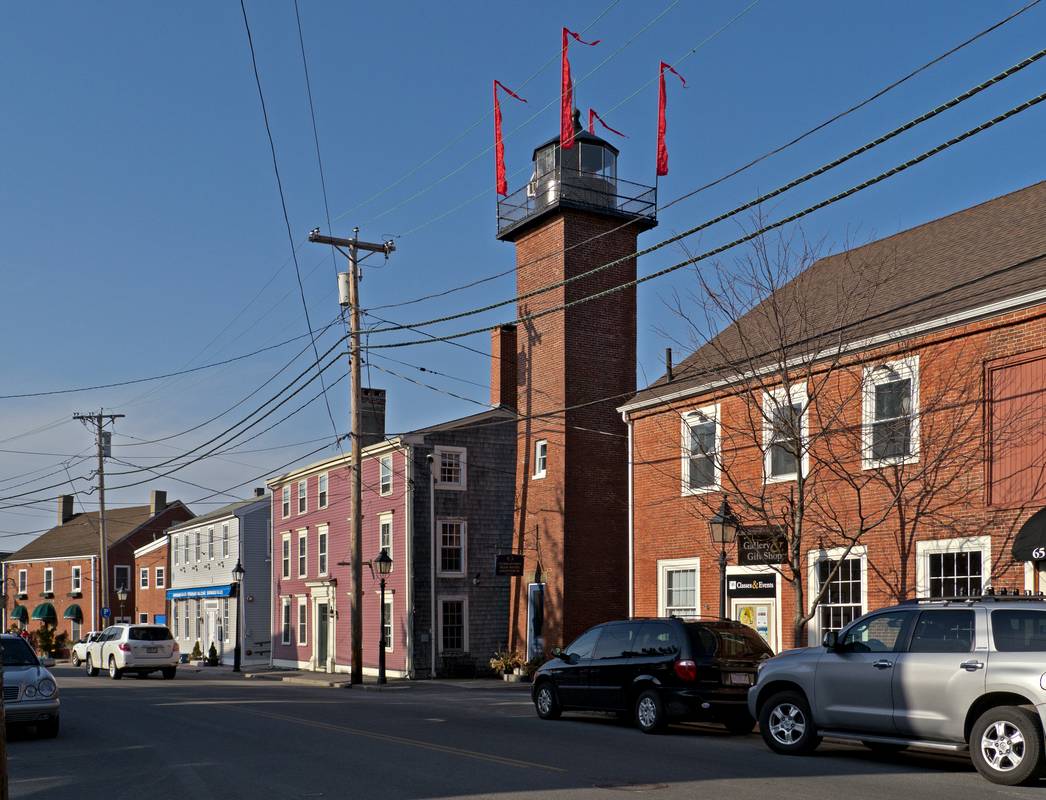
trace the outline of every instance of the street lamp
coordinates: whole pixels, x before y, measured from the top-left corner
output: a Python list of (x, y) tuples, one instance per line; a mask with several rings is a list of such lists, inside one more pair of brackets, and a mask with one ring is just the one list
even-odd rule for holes
[(128, 592), (125, 586), (120, 586), (117, 590), (116, 594), (120, 604), (120, 618), (124, 619), (124, 605), (128, 597)]
[(729, 506), (727, 499), (724, 496), (719, 510), (708, 521), (712, 542), (720, 545), (719, 565), (720, 571), (720, 602), (719, 615), (721, 619), (727, 618), (726, 609), (727, 579), (726, 574), (727, 558), (726, 547), (734, 541), (739, 525), (738, 521)]
[(380, 622), (379, 645), (378, 668), (379, 672), (377, 682), (379, 684), (386, 684), (386, 652), (385, 629), (385, 598), (386, 578), (392, 569), (393, 561), (386, 548), (382, 548), (379, 554), (373, 561), (379, 575), (380, 595)]
[(241, 645), (242, 583), (245, 571), (238, 557), (237, 563), (231, 572), (236, 586), (236, 634), (234, 648), (234, 655), (233, 672), (241, 672)]

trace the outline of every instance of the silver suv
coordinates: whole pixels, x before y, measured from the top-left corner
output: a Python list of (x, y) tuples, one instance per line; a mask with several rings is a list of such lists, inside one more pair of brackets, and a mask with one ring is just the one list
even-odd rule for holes
[(910, 747), (969, 752), (976, 769), (989, 781), (1006, 785), (1024, 784), (1039, 778), (1044, 764), (1043, 730), (1046, 723), (1046, 600), (1002, 592), (981, 597), (911, 601), (867, 614), (838, 632), (825, 633), (823, 645), (786, 652), (762, 664), (756, 685), (749, 691), (748, 704), (767, 745), (778, 754), (810, 754), (825, 736), (859, 741), (875, 751), (894, 752)]

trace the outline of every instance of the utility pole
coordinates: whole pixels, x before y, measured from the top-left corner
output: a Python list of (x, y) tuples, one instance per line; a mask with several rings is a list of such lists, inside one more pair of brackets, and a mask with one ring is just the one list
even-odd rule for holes
[(97, 414), (74, 414), (74, 419), (94, 425), (96, 433), (98, 468), (99, 512), (99, 566), (100, 578), (99, 631), (106, 626), (106, 619), (101, 616), (101, 609), (107, 607), (109, 599), (107, 573), (108, 568), (105, 511), (104, 459), (111, 455), (111, 434), (104, 430), (106, 420), (113, 424), (116, 419), (126, 416), (122, 414), (105, 414), (101, 408)]
[(362, 573), (363, 560), (362, 552), (361, 401), (359, 273), (358, 252), (384, 253), (386, 257), (395, 250), (395, 242), (373, 243), (358, 240), (358, 228), (353, 229), (353, 238), (349, 239), (321, 235), (318, 228), (310, 232), (308, 241), (334, 247), (348, 257), (348, 273), (338, 273), (340, 306), (350, 308), (350, 366), (351, 396), (352, 488), (351, 570), (352, 578), (351, 612), (351, 666), (350, 685), (362, 684), (363, 636), (362, 610), (363, 600)]

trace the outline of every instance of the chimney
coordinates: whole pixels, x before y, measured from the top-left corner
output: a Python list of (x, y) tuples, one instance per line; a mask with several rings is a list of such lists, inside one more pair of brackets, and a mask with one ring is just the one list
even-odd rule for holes
[(152, 490), (150, 494), (150, 513), (153, 517), (167, 508), (167, 498), (166, 491), (160, 490)]
[(73, 505), (74, 503), (74, 497), (71, 495), (62, 495), (58, 497), (58, 524), (61, 525), (69, 521), (74, 515)]
[(673, 355), (671, 347), (666, 347), (665, 352), (666, 381), (670, 383), (673, 379)]
[(361, 388), (361, 420), (360, 443), (361, 448), (375, 444), (384, 440), (385, 436), (386, 393), (384, 389), (365, 388)]
[(266, 491), (264, 487), (255, 487), (254, 490), (254, 498), (260, 498), (265, 496)]
[(502, 406), (515, 410), (517, 409), (517, 330), (515, 325), (503, 325), (491, 330), (491, 353), (490, 404), (495, 407)]

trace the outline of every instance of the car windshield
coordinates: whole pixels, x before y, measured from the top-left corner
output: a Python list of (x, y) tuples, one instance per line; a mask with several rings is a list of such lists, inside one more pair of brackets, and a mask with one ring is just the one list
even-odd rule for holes
[(160, 626), (154, 627), (131, 627), (128, 639), (140, 641), (168, 641), (174, 638), (168, 628)]
[(695, 653), (704, 656), (715, 656), (729, 658), (748, 658), (772, 655), (772, 651), (758, 633), (744, 625), (732, 626), (711, 625), (703, 623), (686, 624)]
[(33, 651), (27, 643), (20, 638), (5, 638), (0, 641), (3, 657), (3, 666), (8, 667), (36, 666), (38, 661)]

